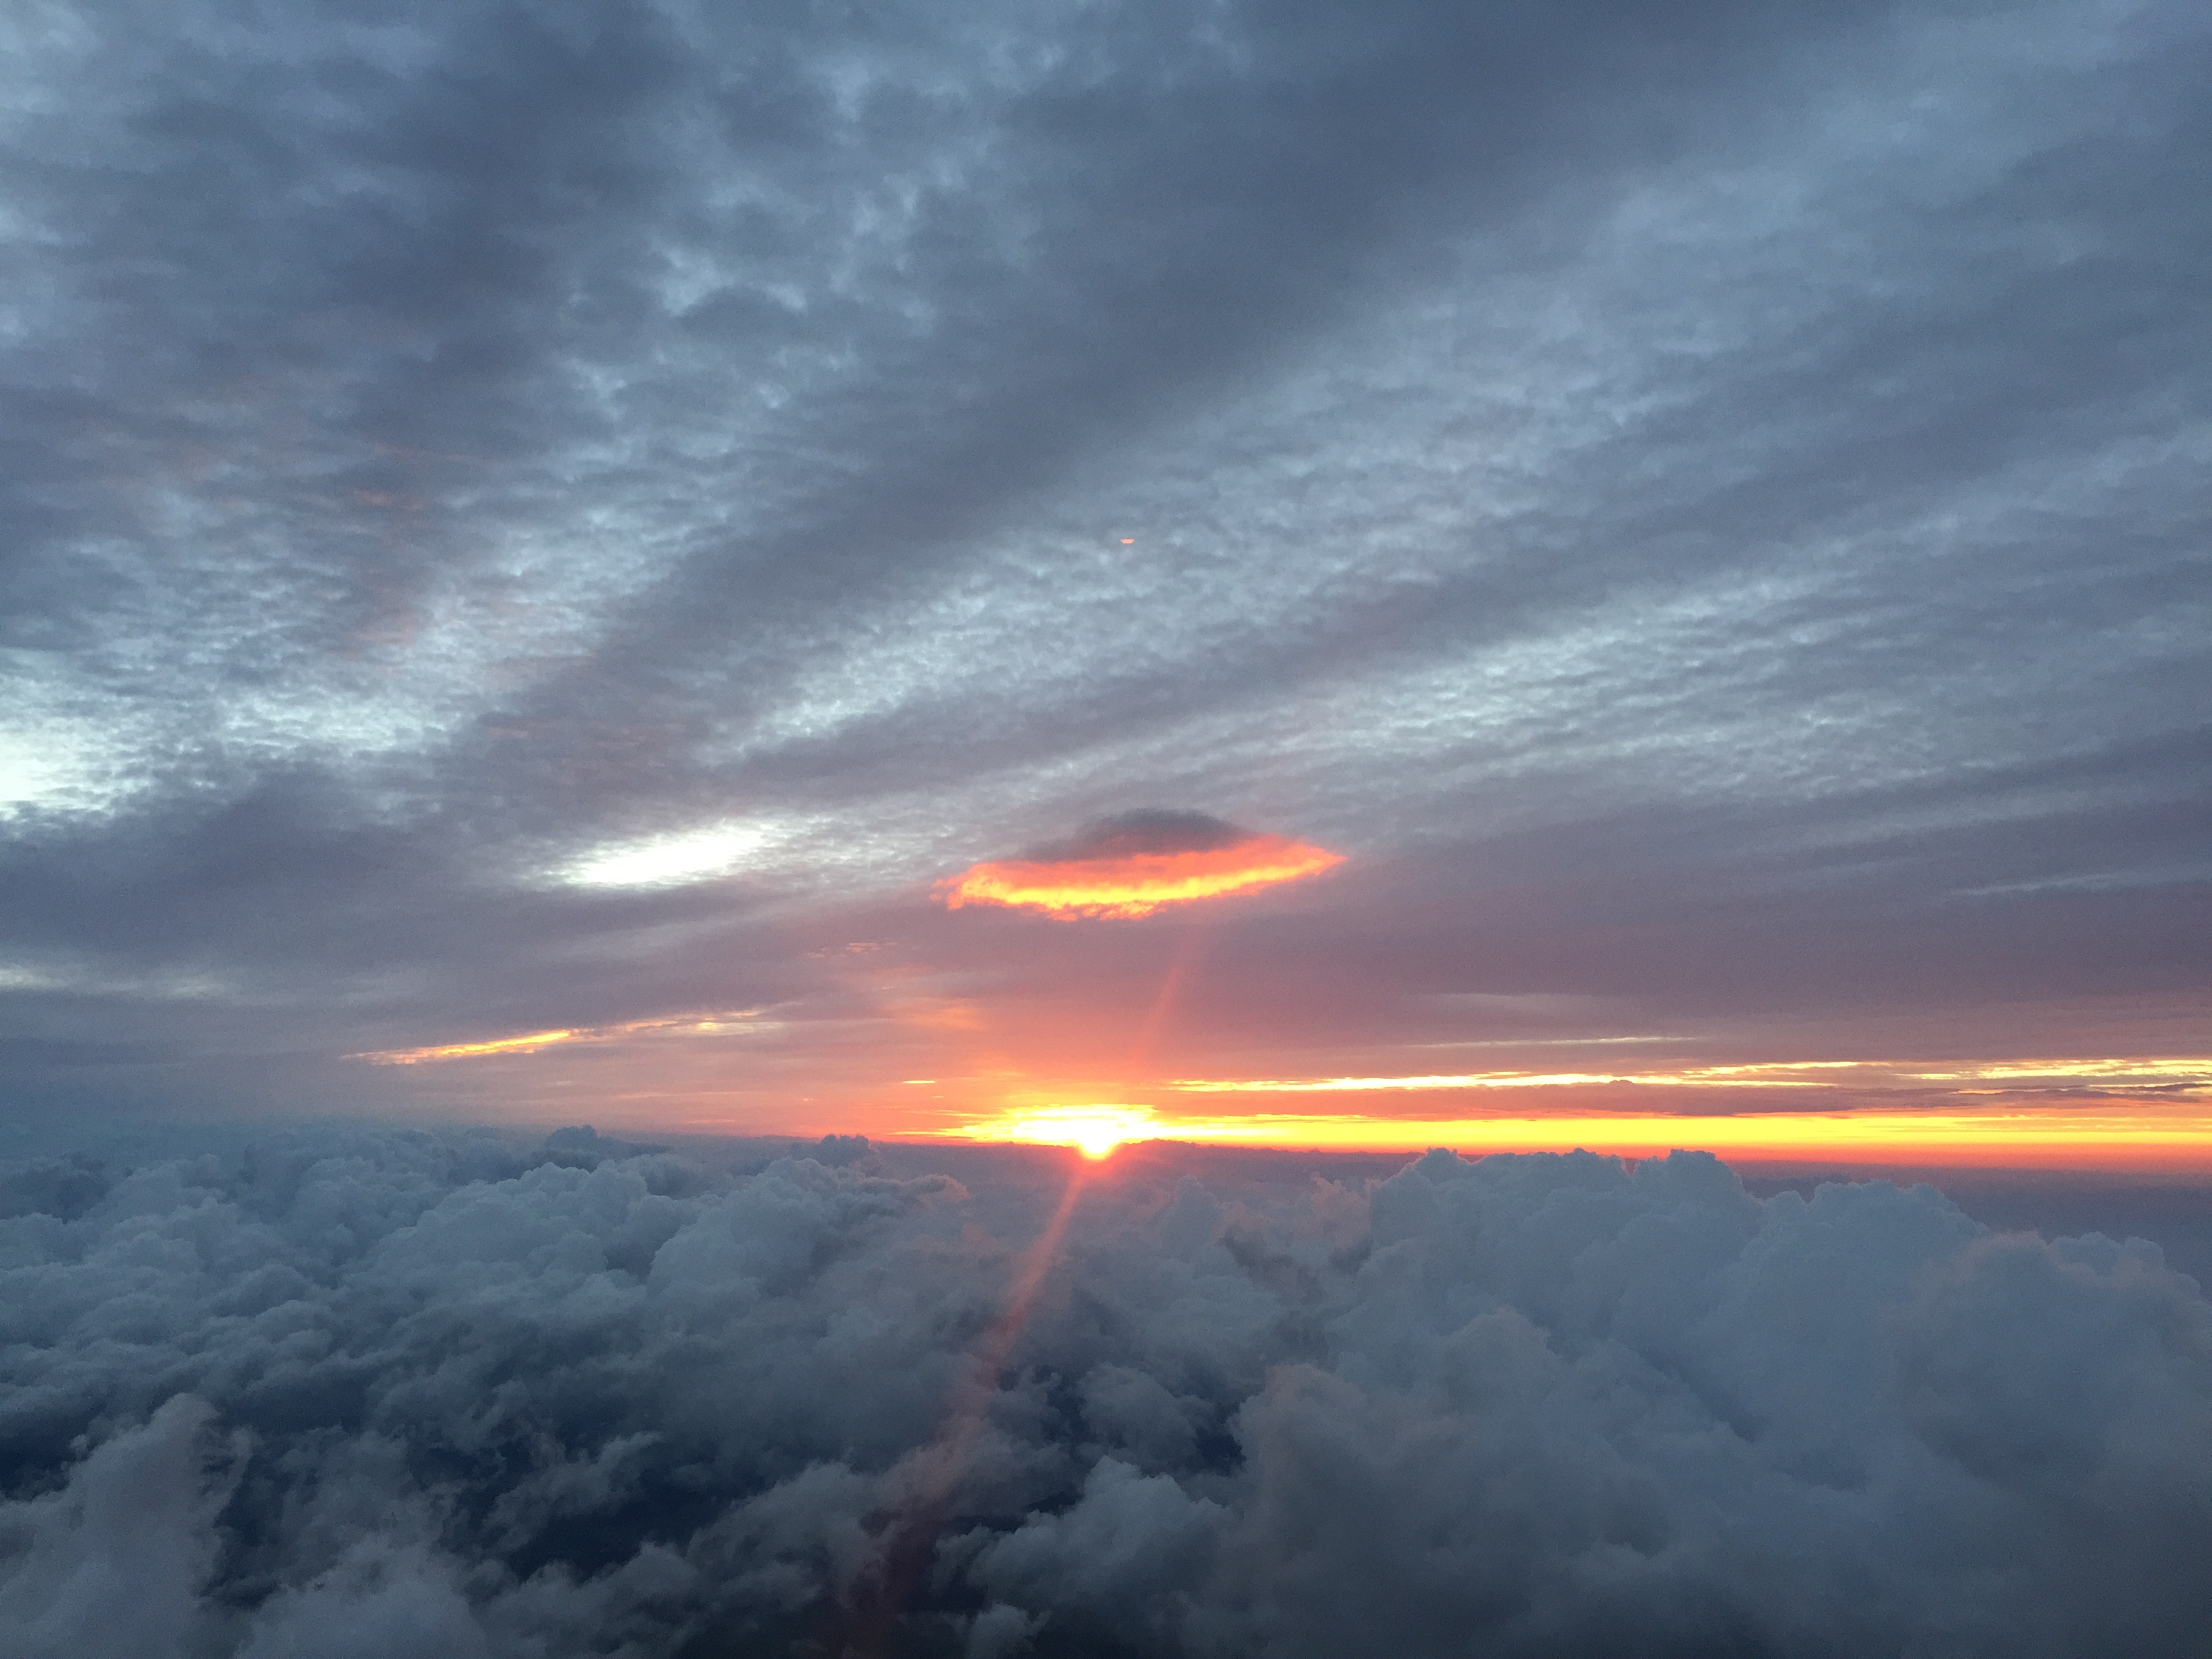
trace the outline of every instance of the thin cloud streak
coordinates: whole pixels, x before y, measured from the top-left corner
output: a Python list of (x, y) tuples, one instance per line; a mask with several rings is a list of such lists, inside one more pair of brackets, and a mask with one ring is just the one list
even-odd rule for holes
[[(2155, 1059), (2046, 1060), (1946, 1069), (1923, 1069), (1925, 1063), (1867, 1060), (1803, 1060), (1689, 1067), (1676, 1072), (1534, 1073), (1501, 1073), (1293, 1079), (1177, 1079), (1164, 1085), (1182, 1093), (1261, 1093), (1369, 1092), (1568, 1087), (1599, 1084), (1701, 1088), (1908, 1088), (1914, 1085), (1987, 1081), (2112, 1091), (2212, 1090), (2212, 1056)], [(1850, 1073), (1850, 1078), (1803, 1078), (1808, 1073)]]
[(767, 1011), (754, 1009), (631, 1021), (603, 1027), (549, 1030), (478, 1041), (406, 1048), (366, 1051), (344, 1056), (347, 1060), (382, 1066), (410, 1066), (494, 1057), (528, 1055), (556, 1045), (610, 1043), (640, 1038), (695, 1037), (713, 1038), (760, 1030)]

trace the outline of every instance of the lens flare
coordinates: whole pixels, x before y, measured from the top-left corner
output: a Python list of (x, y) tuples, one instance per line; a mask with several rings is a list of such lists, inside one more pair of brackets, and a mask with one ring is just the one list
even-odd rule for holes
[(1226, 846), (1176, 851), (1142, 851), (1103, 857), (1053, 860), (1017, 860), (981, 862), (941, 884), (938, 892), (950, 909), (975, 904), (1034, 908), (1059, 918), (1137, 918), (1168, 906), (1243, 893), (1322, 873), (1344, 861), (1342, 854), (1278, 835), (1257, 835)]

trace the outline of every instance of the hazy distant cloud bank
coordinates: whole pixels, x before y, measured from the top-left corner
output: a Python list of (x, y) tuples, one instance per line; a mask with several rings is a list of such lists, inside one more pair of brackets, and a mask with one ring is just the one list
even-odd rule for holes
[(1990, 1236), (1930, 1190), (1863, 1185), (1758, 1202), (1711, 1159), (1423, 1158), (1370, 1190), (1233, 1173), (1206, 1185), (1149, 1164), (1093, 1180), (973, 1437), (947, 1437), (946, 1413), (998, 1318), (1014, 1262), (1059, 1199), (1057, 1166), (1023, 1154), (946, 1153), (939, 1174), (848, 1142), (753, 1166), (623, 1147), (570, 1132), (527, 1155), (491, 1140), (325, 1133), (128, 1170), (81, 1160), (9, 1166), (0, 1228), (0, 1648), (15, 1656), (533, 1656), (872, 1650), (905, 1654), (2185, 1654), (2212, 1642), (2201, 1568), (2212, 1552), (2212, 1306), (2147, 1244)]

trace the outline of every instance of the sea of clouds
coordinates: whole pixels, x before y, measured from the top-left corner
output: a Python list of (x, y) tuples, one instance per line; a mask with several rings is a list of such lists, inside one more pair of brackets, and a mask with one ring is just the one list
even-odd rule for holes
[(193, 1157), (17, 1159), (0, 1171), (0, 1648), (11, 1659), (321, 1659), (763, 1654), (1061, 1655), (2187, 1655), (2212, 1648), (2212, 1305), (2146, 1242), (1992, 1234), (1930, 1188), (1846, 1183), (1759, 1200), (1710, 1156), (1426, 1158), (1329, 1180), (1307, 1163), (1135, 1150), (1088, 1173), (1024, 1321), (1006, 1322), (1007, 1297), (1076, 1166), (1030, 1149), (629, 1146), (574, 1130), (533, 1147), (501, 1137), (320, 1128)]

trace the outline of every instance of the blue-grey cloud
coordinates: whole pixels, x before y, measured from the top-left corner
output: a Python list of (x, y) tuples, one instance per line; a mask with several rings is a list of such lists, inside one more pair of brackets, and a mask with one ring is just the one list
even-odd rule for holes
[[(2212, 1310), (2145, 1240), (1991, 1233), (1929, 1188), (1832, 1184), (1759, 1200), (1701, 1154), (1622, 1165), (1585, 1155), (1385, 1164), (1139, 1149), (1092, 1180), (999, 1375), (977, 1376), (1020, 1252), (1054, 1207), (1069, 1163), (1034, 1152), (699, 1144), (670, 1153), (570, 1130), (535, 1148), (501, 1138), (318, 1131), (167, 1158), (89, 1154), (7, 1165), (0, 1231), (0, 1641), (18, 1655), (634, 1655), (716, 1650), (1331, 1656), (1380, 1644), (1404, 1654), (1739, 1651), (1766, 1655), (2196, 1653), (2211, 1633), (2197, 1579), (2212, 1529)], [(947, 1437), (947, 1412), (983, 1400), (972, 1434)]]

